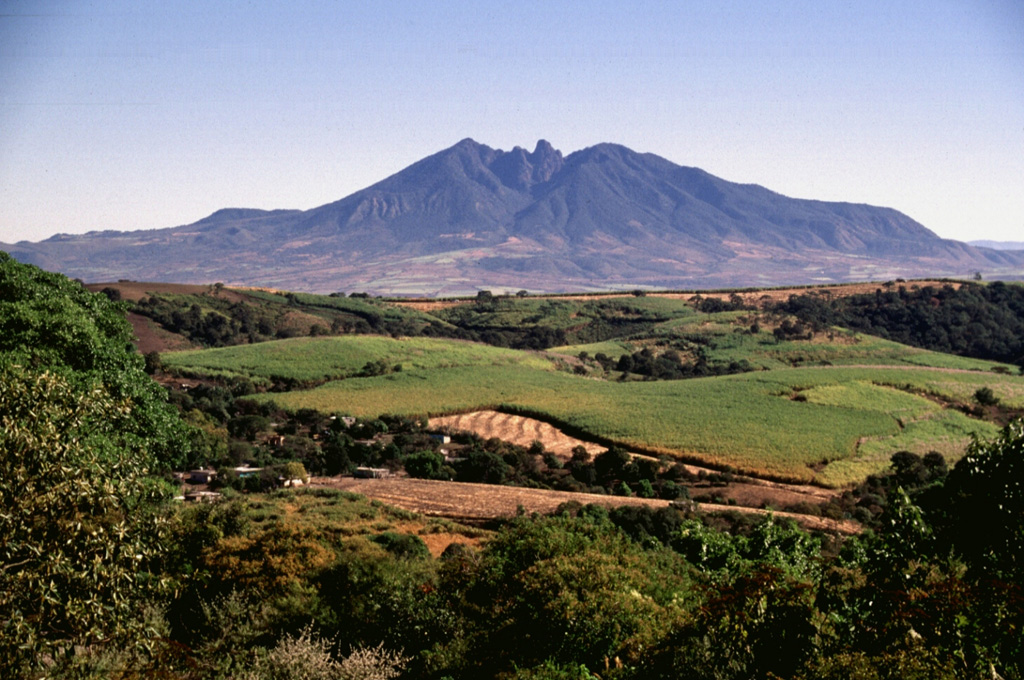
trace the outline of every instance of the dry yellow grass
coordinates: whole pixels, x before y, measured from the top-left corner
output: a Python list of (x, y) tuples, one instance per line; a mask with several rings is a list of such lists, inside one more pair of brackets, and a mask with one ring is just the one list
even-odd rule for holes
[(605, 450), (603, 446), (571, 437), (548, 423), (539, 420), (488, 410), (455, 415), (431, 418), (428, 425), (432, 429), (471, 432), (485, 439), (496, 438), (527, 448), (535, 441), (539, 441), (546, 450), (565, 460), (571, 459), (573, 449), (577, 446), (583, 446), (592, 456)]

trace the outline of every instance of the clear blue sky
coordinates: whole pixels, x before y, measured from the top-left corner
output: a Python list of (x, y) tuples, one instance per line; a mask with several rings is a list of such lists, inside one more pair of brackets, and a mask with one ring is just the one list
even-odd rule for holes
[(190, 223), (222, 207), (309, 208), (340, 199), (468, 136), (495, 148), (529, 147), (542, 137), (566, 153), (601, 142), (615, 142), (736, 181), (757, 183), (790, 196), (891, 205), (947, 238), (1024, 240), (1024, 3), (1019, 0), (735, 2), (380, 1), (306, 2), (161, 2), (0, 0), (0, 241), (38, 240), (57, 232), (168, 227)]

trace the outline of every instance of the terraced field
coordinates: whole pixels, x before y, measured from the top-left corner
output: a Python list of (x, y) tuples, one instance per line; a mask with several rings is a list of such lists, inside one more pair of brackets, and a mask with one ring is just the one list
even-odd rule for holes
[(471, 432), (485, 439), (495, 438), (528, 448), (533, 442), (540, 442), (546, 450), (564, 460), (570, 460), (574, 448), (581, 446), (592, 456), (606, 450), (602, 445), (576, 438), (566, 434), (549, 423), (531, 418), (487, 410), (430, 418), (428, 425), (430, 429)]

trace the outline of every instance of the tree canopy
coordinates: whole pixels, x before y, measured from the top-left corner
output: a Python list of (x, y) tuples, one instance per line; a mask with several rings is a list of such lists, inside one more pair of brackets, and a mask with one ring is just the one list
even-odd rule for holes
[(131, 345), (131, 330), (120, 305), (104, 295), (90, 293), (75, 282), (16, 261), (0, 252), (0, 397), (0, 659), (16, 673), (112, 642), (140, 641), (137, 601), (147, 592), (149, 566), (159, 553), (159, 503), (166, 489), (151, 477), (154, 470), (187, 450), (187, 431), (161, 389), (143, 371), (143, 360)]

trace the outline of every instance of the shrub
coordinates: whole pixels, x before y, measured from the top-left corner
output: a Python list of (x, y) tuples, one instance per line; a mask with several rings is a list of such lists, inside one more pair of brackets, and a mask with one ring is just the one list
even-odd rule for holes
[(430, 556), (429, 550), (423, 540), (418, 536), (410, 534), (391, 532), (384, 532), (370, 539), (381, 546), (394, 556), (407, 559), (426, 558)]

